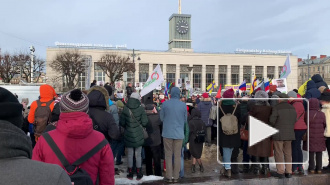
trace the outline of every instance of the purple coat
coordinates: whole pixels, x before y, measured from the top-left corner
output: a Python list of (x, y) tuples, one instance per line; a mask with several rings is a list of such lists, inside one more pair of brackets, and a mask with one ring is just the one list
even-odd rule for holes
[[(326, 145), (325, 141), (324, 132), (326, 125), (326, 121), (325, 114), (318, 109), (320, 109), (319, 102), (316, 98), (311, 98), (309, 101), (309, 108), (310, 106), (309, 113), (309, 151), (312, 152), (318, 152), (325, 151), (326, 149)], [(307, 151), (307, 143), (305, 140), (303, 144), (303, 149)]]

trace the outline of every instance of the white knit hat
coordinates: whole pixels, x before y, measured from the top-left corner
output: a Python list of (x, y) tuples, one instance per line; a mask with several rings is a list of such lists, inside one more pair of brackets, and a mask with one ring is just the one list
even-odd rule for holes
[(132, 98), (136, 99), (140, 101), (141, 99), (141, 97), (139, 93), (137, 92), (135, 92), (131, 94), (130, 98)]

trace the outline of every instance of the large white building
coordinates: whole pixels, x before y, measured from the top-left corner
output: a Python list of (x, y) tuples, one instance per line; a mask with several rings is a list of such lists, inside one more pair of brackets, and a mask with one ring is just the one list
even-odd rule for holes
[[(186, 14), (173, 14), (169, 19), (169, 34), (168, 51), (161, 52), (149, 51), (135, 51), (135, 54), (139, 55), (140, 60), (135, 59), (136, 73), (128, 73), (128, 82), (132, 82), (135, 76), (135, 82), (145, 82), (157, 64), (160, 64), (163, 72), (164, 78), (166, 82), (176, 82), (180, 79), (188, 79), (191, 81), (193, 88), (198, 88), (204, 92), (206, 87), (214, 80), (217, 85), (222, 84), (222, 88), (226, 84), (236, 85), (241, 83), (245, 79), (248, 83), (255, 74), (259, 78), (267, 78), (274, 79), (278, 78), (287, 55), (273, 54), (269, 52), (266, 54), (261, 54), (256, 52), (228, 54), (216, 53), (199, 53), (193, 51), (192, 46), (190, 22), (191, 16)], [(55, 76), (61, 75), (53, 71), (49, 64), (56, 56), (59, 53), (69, 49), (77, 49), (91, 61), (90, 79), (100, 81), (111, 81), (104, 72), (98, 67), (97, 63), (102, 56), (108, 53), (114, 52), (121, 55), (127, 56), (131, 56), (133, 51), (128, 49), (115, 49), (100, 47), (84, 47), (71, 45), (67, 46), (59, 45), (61, 46), (49, 47), (47, 50), (47, 78), (50, 79)], [(297, 61), (297, 57), (291, 55), (291, 73), (287, 79), (288, 91), (298, 87)], [(86, 81), (86, 74), (82, 74), (80, 86), (81, 88), (85, 87), (85, 83), (91, 83)]]

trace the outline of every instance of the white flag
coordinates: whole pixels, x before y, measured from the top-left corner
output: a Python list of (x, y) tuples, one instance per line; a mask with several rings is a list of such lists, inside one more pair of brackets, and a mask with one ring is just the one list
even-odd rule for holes
[(144, 84), (143, 89), (142, 89), (140, 94), (141, 96), (142, 97), (155, 89), (164, 81), (163, 75), (159, 64), (158, 64), (151, 75), (148, 78), (147, 82)]
[(287, 78), (290, 73), (291, 73), (291, 69), (290, 56), (288, 55), (286, 59), (285, 63), (282, 69), (280, 76), (280, 78)]

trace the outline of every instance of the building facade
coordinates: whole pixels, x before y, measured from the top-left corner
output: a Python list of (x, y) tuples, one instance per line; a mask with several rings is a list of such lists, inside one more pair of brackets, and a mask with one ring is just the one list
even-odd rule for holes
[(317, 56), (311, 56), (311, 58), (309, 59), (302, 60), (300, 57), (298, 60), (298, 84), (301, 85), (315, 74), (320, 74), (320, 75), (324, 80), (327, 84), (330, 84), (330, 57), (329, 57), (325, 55), (320, 55), (319, 59)]

